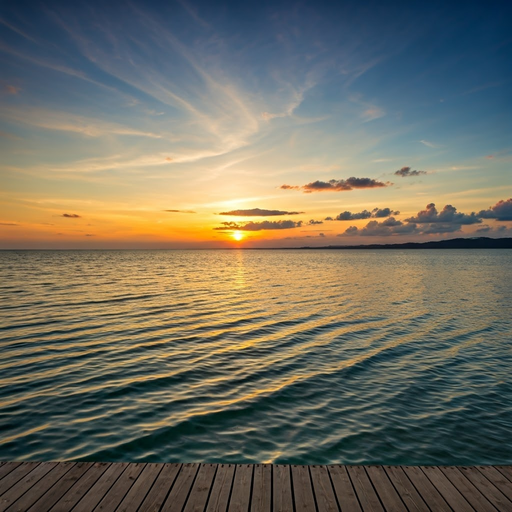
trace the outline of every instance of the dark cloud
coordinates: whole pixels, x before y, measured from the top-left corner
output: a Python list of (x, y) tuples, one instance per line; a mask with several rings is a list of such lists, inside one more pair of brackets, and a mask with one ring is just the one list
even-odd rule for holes
[(301, 190), (306, 193), (329, 191), (349, 191), (355, 189), (377, 188), (389, 186), (393, 184), (389, 182), (382, 182), (369, 178), (365, 178), (349, 177), (351, 178), (338, 180), (333, 179), (326, 182), (317, 180), (302, 186), (281, 185), (280, 189), (288, 189)]
[(16, 223), (4, 222), (0, 222), (0, 225), (5, 226), (18, 226), (20, 225)]
[(61, 215), (61, 216), (65, 218), (81, 218), (81, 216), (77, 214), (73, 214), (65, 213)]
[(401, 212), (397, 211), (394, 211), (389, 208), (385, 208), (381, 209), (375, 207), (371, 212), (367, 210), (364, 210), (360, 212), (354, 213), (347, 211), (341, 213), (334, 219), (339, 221), (358, 220), (372, 218), (382, 218), (389, 217), (392, 215), (397, 215)]
[(451, 233), (456, 232), (461, 230), (461, 224), (453, 224), (431, 223), (433, 224), (424, 225), (421, 230), (421, 234), (436, 234)]
[(242, 224), (234, 222), (223, 222), (221, 227), (217, 227), (212, 229), (221, 231), (228, 230), (253, 231), (270, 230), (290, 229), (300, 227), (302, 226), (302, 221), (282, 220), (276, 221), (249, 222), (245, 224)]
[(432, 223), (455, 224), (460, 225), (468, 225), (480, 223), (483, 221), (473, 212), (470, 214), (465, 214), (457, 211), (456, 208), (451, 205), (446, 205), (441, 212), (438, 212), (434, 203), (431, 203), (426, 206), (426, 209), (421, 211), (414, 217), (406, 219), (406, 222), (411, 223), (417, 223), (421, 224)]
[(168, 210), (163, 210), (164, 212), (175, 213), (181, 213), (194, 214), (197, 212), (190, 210), (184, 210), (170, 209), (166, 209)]
[(321, 237), (325, 237), (325, 235), (322, 231), (321, 234), (320, 232), (318, 236)]
[(411, 170), (411, 167), (406, 166), (394, 172), (396, 173), (393, 173), (398, 176), (405, 177), (411, 177), (423, 175), (427, 174), (427, 172), (425, 171)]
[(479, 212), (478, 216), (482, 218), (489, 219), (495, 219), (499, 221), (512, 221), (512, 198), (505, 200), (501, 200), (493, 206), (492, 206), (487, 210), (483, 210)]
[(323, 220), (328, 221), (332, 221), (335, 220), (331, 217), (327, 217)]
[(491, 226), (486, 225), (482, 226), (477, 229), (476, 230), (477, 233), (487, 233), (492, 231), (492, 228), (490, 227)]
[(375, 220), (369, 221), (364, 228), (360, 229), (354, 226), (349, 227), (341, 236), (352, 236), (356, 235), (361, 236), (382, 236), (399, 235), (414, 234), (419, 232), (417, 225), (413, 224), (405, 224), (401, 221), (397, 220), (393, 217), (389, 217), (389, 218), (381, 222)]
[(297, 215), (305, 212), (294, 212), (275, 210), (262, 209), (258, 208), (252, 209), (242, 209), (219, 213), (219, 215), (232, 216), (270, 216), (293, 215)]
[(314, 220), (312, 219), (307, 223), (310, 225), (318, 225), (323, 224), (323, 221), (319, 220), (321, 221)]

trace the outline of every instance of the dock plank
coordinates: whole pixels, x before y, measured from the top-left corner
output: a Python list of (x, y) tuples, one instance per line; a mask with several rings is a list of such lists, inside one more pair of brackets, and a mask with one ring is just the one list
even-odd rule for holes
[(403, 469), (423, 499), (433, 511), (451, 512), (451, 509), (444, 499), (427, 477), (421, 469), (420, 467), (414, 466), (405, 466)]
[(73, 467), (77, 463), (71, 462), (63, 462), (57, 464), (46, 474), (34, 484), (30, 486), (30, 492), (26, 492), (7, 509), (8, 512), (25, 512), (38, 500)]
[(511, 482), (512, 482), (512, 466), (493, 466), (498, 470)]
[(508, 498), (504, 495), (475, 467), (469, 467), (465, 466), (460, 468), (460, 470), (471, 483), (497, 508), (500, 512), (510, 512), (512, 509), (512, 504)]
[(410, 512), (430, 512), (429, 508), (418, 493), (416, 489), (401, 467), (397, 466), (385, 466), (384, 468), (394, 487), (409, 511)]
[(254, 468), (253, 485), (253, 490), (251, 504), (251, 512), (271, 512), (272, 508), (272, 466), (269, 464), (256, 464)]
[(422, 467), (423, 471), (445, 500), (452, 509), (462, 512), (473, 512), (473, 508), (469, 503), (438, 467), (430, 466)]
[(282, 465), (278, 464), (273, 467), (273, 512), (293, 512), (293, 503), (291, 479), (291, 470), (289, 465)]
[(4, 511), (8, 508), (24, 494), (57, 465), (57, 462), (48, 462), (44, 463), (40, 463), (14, 485), (0, 497), (0, 512)]
[(327, 467), (318, 465), (314, 465), (310, 467), (310, 471), (318, 512), (338, 512), (338, 506)]
[(366, 469), (368, 475), (373, 485), (382, 504), (387, 512), (408, 512), (406, 507), (387, 475), (384, 469), (380, 466), (367, 466)]
[(217, 469), (217, 471), (207, 506), (206, 512), (226, 512), (228, 507), (231, 490), (235, 472), (235, 465), (231, 464), (220, 464)]
[(116, 512), (136, 512), (143, 501), (163, 468), (164, 464), (152, 463), (148, 463), (144, 468), (116, 510)]
[(107, 470), (111, 464), (109, 463), (94, 463), (92, 467), (89, 468), (83, 476), (79, 478), (71, 488), (62, 496), (59, 499), (50, 510), (53, 512), (67, 512), (73, 508)]
[(298, 465), (294, 465), (291, 467), (292, 477), (292, 486), (296, 512), (300, 512), (311, 511), (316, 509), (311, 479), (308, 466)]
[(169, 492), (172, 488), (182, 466), (182, 464), (165, 464), (143, 502), (139, 509), (139, 512), (158, 512), (163, 504)]
[(337, 500), (339, 506), (342, 512), (346, 511), (361, 512), (361, 507), (353, 486), (345, 466), (337, 465), (330, 466), (327, 466), (331, 479)]
[(210, 491), (212, 486), (216, 471), (218, 465), (212, 464), (201, 464), (196, 478), (190, 493), (190, 497), (187, 502), (184, 512), (203, 512), (206, 506)]
[(512, 483), (500, 472), (495, 468), (491, 466), (478, 466), (477, 469), (497, 488), (512, 502)]
[(363, 466), (348, 466), (347, 469), (362, 508), (366, 512), (385, 512), (376, 493)]
[(29, 462), (27, 463), (13, 463), (14, 465), (13, 469), (7, 472), (7, 474), (0, 481), (0, 497), (4, 494), (19, 481), (37, 467), (40, 463), (36, 462)]
[(247, 464), (237, 464), (235, 471), (234, 480), (228, 510), (230, 512), (248, 512), (249, 510), (253, 471), (253, 465)]
[(183, 465), (169, 494), (161, 510), (163, 512), (181, 512), (186, 502), (198, 471), (200, 465), (196, 463), (192, 464), (188, 463)]
[(21, 462), (7, 462), (2, 464), (0, 468), (0, 494), (2, 493), (1, 488), (2, 490), (2, 484), (1, 480), (16, 468), (22, 464)]
[(451, 466), (441, 466), (440, 469), (450, 481), (454, 485), (470, 504), (476, 512), (496, 512), (495, 508), (475, 486), (461, 473), (457, 467)]

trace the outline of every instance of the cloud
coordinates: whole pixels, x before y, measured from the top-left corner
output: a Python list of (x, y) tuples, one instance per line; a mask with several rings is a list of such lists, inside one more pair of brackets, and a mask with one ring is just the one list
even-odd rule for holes
[(446, 205), (441, 212), (438, 212), (434, 203), (431, 203), (426, 206), (426, 209), (421, 211), (414, 217), (406, 219), (406, 222), (423, 224), (428, 223), (442, 223), (449, 224), (468, 225), (480, 223), (483, 221), (473, 212), (469, 215), (457, 211), (456, 208), (451, 205)]
[(401, 221), (397, 220), (393, 217), (389, 217), (389, 218), (381, 222), (375, 220), (369, 221), (364, 228), (359, 229), (355, 226), (348, 227), (343, 234), (339, 236), (381, 236), (402, 235), (418, 233), (419, 231), (417, 225), (413, 224), (405, 224)]
[(312, 219), (307, 223), (310, 225), (318, 225), (323, 224), (323, 221), (319, 220), (321, 221), (314, 220)]
[(164, 212), (175, 213), (184, 213), (193, 214), (197, 212), (190, 210), (184, 210), (170, 209), (166, 209), (168, 210), (163, 210)]
[(318, 236), (321, 237), (325, 237), (325, 235), (322, 231), (321, 234), (320, 232)]
[(439, 146), (434, 144), (434, 143), (428, 141), (423, 139), (424, 140), (420, 140), (419, 142), (428, 147), (433, 148), (438, 148)]
[(385, 111), (378, 107), (372, 106), (364, 111), (361, 115), (365, 122), (371, 121), (382, 117), (385, 116)]
[(16, 95), (20, 92), (21, 88), (16, 86), (10, 85), (5, 85), (3, 88), (4, 92), (7, 94), (12, 95)]
[(369, 178), (365, 178), (349, 177), (351, 178), (338, 180), (332, 179), (327, 182), (317, 180), (302, 186), (283, 185), (279, 188), (287, 190), (292, 189), (301, 190), (305, 193), (328, 191), (349, 191), (355, 189), (361, 189), (387, 187), (393, 184), (389, 182), (382, 182)]
[(425, 171), (411, 170), (411, 167), (406, 166), (394, 172), (396, 173), (393, 174), (403, 177), (409, 177), (414, 176), (425, 175), (428, 173)]
[(10, 222), (0, 222), (0, 225), (3, 226), (19, 226), (19, 224)]
[(253, 231), (270, 230), (276, 230), (297, 228), (302, 226), (302, 221), (282, 220), (276, 221), (249, 222), (245, 224), (241, 224), (234, 222), (223, 222), (221, 227), (217, 227), (212, 229), (221, 231), (228, 230)]
[(501, 200), (493, 206), (486, 210), (483, 210), (478, 213), (479, 217), (487, 219), (495, 219), (499, 221), (512, 221), (512, 198), (505, 200)]
[(264, 216), (262, 217), (270, 216), (293, 215), (297, 215), (305, 212), (288, 212), (290, 211), (272, 210), (255, 208), (253, 209), (242, 209), (219, 213), (219, 215), (236, 216)]
[(81, 218), (81, 216), (77, 214), (73, 214), (65, 213), (61, 215), (61, 216), (65, 218)]
[[(389, 217), (392, 215), (397, 215), (401, 212), (397, 211), (394, 211), (389, 208), (374, 208), (371, 212), (367, 210), (364, 210), (360, 212), (354, 213), (347, 211), (343, 212), (336, 216), (334, 220), (340, 221), (356, 220), (372, 218), (382, 218)], [(333, 220), (331, 217), (330, 217), (325, 220)]]

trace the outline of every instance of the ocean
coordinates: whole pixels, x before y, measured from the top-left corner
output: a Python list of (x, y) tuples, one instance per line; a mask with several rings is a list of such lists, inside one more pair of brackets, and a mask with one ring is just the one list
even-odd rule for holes
[(0, 460), (62, 460), (329, 464), (512, 464), (512, 250), (206, 250), (202, 251), (1, 251), (0, 261)]

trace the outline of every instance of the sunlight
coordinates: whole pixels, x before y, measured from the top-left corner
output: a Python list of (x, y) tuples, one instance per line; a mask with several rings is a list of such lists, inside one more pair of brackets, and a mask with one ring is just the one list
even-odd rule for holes
[(244, 238), (244, 234), (243, 233), (239, 231), (234, 231), (236, 232), (233, 232), (231, 236), (232, 236), (234, 240), (239, 241), (240, 241)]

